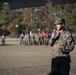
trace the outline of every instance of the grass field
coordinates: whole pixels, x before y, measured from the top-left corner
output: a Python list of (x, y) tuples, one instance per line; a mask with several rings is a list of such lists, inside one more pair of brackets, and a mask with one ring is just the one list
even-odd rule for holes
[[(12, 44), (8, 44), (5, 46), (0, 46), (0, 75), (46, 75), (50, 72), (51, 68), (50, 69), (51, 65), (49, 64), (51, 64), (52, 52), (52, 48), (49, 46), (43, 46), (45, 45), (39, 46), (31, 46), (19, 45), (19, 43), (14, 44), (14, 43)], [(71, 61), (71, 66), (70, 75), (75, 75), (76, 73), (76, 46), (73, 52), (72, 50), (71, 54), (70, 52), (72, 63)]]

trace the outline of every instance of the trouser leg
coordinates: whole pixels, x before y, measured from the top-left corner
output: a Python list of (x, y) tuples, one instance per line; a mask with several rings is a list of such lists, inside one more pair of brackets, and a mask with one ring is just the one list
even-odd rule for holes
[(64, 72), (66, 75), (69, 75), (70, 67), (70, 62), (69, 57), (60, 57), (59, 60), (60, 71)]
[(66, 73), (66, 75), (69, 75), (70, 67), (70, 63), (65, 60), (66, 61), (62, 61), (61, 63), (61, 67), (60, 68), (62, 72)]
[(51, 63), (51, 71), (54, 71), (59, 70), (59, 66), (58, 66), (56, 58), (52, 58)]

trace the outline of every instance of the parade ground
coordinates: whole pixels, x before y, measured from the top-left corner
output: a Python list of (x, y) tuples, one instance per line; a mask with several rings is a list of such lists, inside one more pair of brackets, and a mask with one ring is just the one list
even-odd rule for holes
[[(49, 46), (43, 45), (39, 45), (41, 46), (35, 45), (29, 46), (21, 45), (19, 44), (19, 40), (17, 39), (15, 40), (11, 39), (14, 40), (8, 43), (7, 41), (6, 44), (7, 45), (3, 46), (2, 46), (0, 42), (0, 75), (47, 75), (51, 70), (51, 62), (52, 54), (52, 50), (51, 46), (47, 45)], [(72, 50), (71, 54), (70, 52), (71, 58), (71, 66), (70, 75), (75, 75), (76, 73), (76, 46), (73, 52)]]

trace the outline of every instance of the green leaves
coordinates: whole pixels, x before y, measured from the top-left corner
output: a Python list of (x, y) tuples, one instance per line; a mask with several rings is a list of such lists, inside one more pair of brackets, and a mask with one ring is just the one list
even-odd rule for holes
[(54, 8), (56, 9), (54, 10), (60, 13), (60, 17), (65, 18), (66, 19), (68, 23), (67, 22), (68, 26), (68, 29), (73, 32), (76, 32), (76, 28), (75, 30), (76, 24), (76, 4), (59, 4), (58, 6), (57, 4)]
[(0, 11), (0, 24), (4, 23), (6, 18), (5, 12)]

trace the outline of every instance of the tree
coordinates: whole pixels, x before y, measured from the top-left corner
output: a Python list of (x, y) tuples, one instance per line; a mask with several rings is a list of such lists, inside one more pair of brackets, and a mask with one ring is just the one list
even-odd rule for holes
[(75, 3), (73, 4), (63, 4), (55, 5), (55, 7), (54, 7), (57, 12), (60, 13), (59, 16), (66, 19), (67, 21), (68, 26), (66, 27), (72, 32), (76, 32), (76, 21), (75, 23), (76, 19), (76, 4)]

